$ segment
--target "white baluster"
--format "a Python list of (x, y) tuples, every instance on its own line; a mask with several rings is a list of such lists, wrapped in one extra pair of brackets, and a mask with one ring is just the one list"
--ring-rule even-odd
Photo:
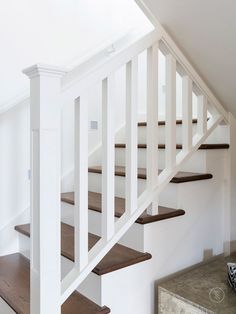
[(198, 95), (197, 106), (197, 133), (200, 135), (202, 135), (206, 133), (207, 129), (207, 100), (206, 96), (202, 95), (200, 95), (199, 97)]
[(114, 203), (114, 156), (114, 117), (115, 97), (116, 99), (115, 90), (115, 79), (112, 74), (108, 79), (104, 79), (102, 83), (102, 149), (102, 236), (105, 240), (109, 240), (113, 236), (114, 232), (114, 210), (115, 212)]
[(126, 139), (126, 202), (125, 206), (126, 208), (126, 212), (129, 212), (131, 215), (137, 208), (137, 188), (138, 190), (137, 181), (137, 118), (138, 86), (138, 57), (135, 57), (132, 61), (128, 62), (126, 66)]
[(166, 168), (171, 169), (175, 165), (176, 159), (176, 61), (174, 57), (170, 54), (166, 56), (166, 122), (165, 126), (166, 136), (166, 148), (165, 152), (166, 156)]
[(192, 81), (188, 76), (184, 76), (183, 78), (182, 97), (183, 104), (182, 109), (182, 129), (183, 147), (183, 151), (187, 151), (191, 149), (192, 145), (192, 91), (193, 85)]
[(75, 175), (74, 173), (75, 180), (74, 184), (75, 194), (75, 211), (74, 215), (75, 237), (75, 265), (80, 271), (87, 265), (88, 261), (88, 106), (86, 102), (83, 102), (83, 97), (75, 99), (75, 168)]
[(61, 261), (60, 228), (61, 224), (60, 219), (60, 208), (61, 156), (60, 119), (61, 109), (60, 98), (61, 78), (65, 73), (63, 70), (53, 67), (41, 65), (36, 65), (23, 71), (30, 79), (30, 86), (31, 152), (31, 262), (31, 277), (30, 284), (31, 302), (30, 306), (32, 314), (57, 314), (61, 313), (60, 297), (61, 297)]
[[(147, 51), (147, 188), (151, 193), (158, 183), (158, 63), (159, 43), (157, 42), (154, 46), (150, 47)], [(149, 214), (154, 215), (158, 214), (158, 199), (153, 194), (153, 203), (149, 206), (148, 211)]]

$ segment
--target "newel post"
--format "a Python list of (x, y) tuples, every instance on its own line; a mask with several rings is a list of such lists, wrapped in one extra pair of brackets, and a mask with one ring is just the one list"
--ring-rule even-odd
[(57, 314), (61, 313), (61, 306), (60, 302), (61, 290), (60, 229), (60, 195), (61, 165), (60, 124), (60, 120), (61, 106), (60, 101), (61, 79), (65, 72), (59, 68), (45, 65), (35, 65), (23, 71), (30, 79), (30, 113), (31, 135), (31, 274), (31, 308), (30, 312), (33, 314)]

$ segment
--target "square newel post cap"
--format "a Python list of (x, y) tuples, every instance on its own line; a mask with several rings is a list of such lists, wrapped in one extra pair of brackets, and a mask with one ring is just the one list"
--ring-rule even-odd
[(23, 70), (23, 73), (29, 77), (31, 79), (38, 76), (46, 76), (59, 77), (59, 78), (64, 76), (68, 71), (67, 69), (55, 66), (44, 64), (36, 64), (34, 65), (29, 67)]

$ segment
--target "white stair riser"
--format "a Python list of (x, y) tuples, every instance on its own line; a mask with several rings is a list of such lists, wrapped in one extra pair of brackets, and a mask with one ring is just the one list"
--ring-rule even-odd
[[(176, 208), (177, 204), (176, 196), (177, 194), (177, 188), (178, 184), (173, 183), (169, 183), (162, 193), (160, 194), (159, 199), (159, 204), (163, 206), (169, 207)], [(88, 177), (89, 191), (94, 192), (101, 193), (102, 191), (102, 186), (101, 182), (102, 176), (101, 174), (93, 173), (89, 173)], [(117, 176), (115, 178), (115, 196), (125, 198), (125, 177)], [(138, 179), (138, 191), (139, 195), (145, 190), (146, 186), (146, 180), (140, 179)]]
[(16, 312), (12, 310), (12, 309), (1, 297), (0, 299), (0, 313), (5, 314), (16, 314)]
[[(229, 131), (228, 126), (223, 125), (219, 125), (208, 138), (205, 143), (228, 143), (229, 141)], [(146, 128), (145, 126), (141, 126), (139, 127), (138, 128), (138, 143), (139, 143), (143, 144), (147, 142), (146, 139)], [(176, 143), (181, 144), (182, 142), (182, 125), (177, 123), (176, 128)], [(125, 128), (123, 128), (123, 129), (119, 131), (116, 137), (116, 143), (125, 143), (126, 136), (125, 132)], [(165, 142), (165, 125), (161, 126), (159, 126), (159, 136), (158, 134), (160, 144), (164, 144)], [(193, 123), (193, 135), (195, 134), (197, 129), (197, 125)]]
[[(126, 303), (130, 300), (131, 301), (129, 313), (131, 313), (133, 308), (137, 314), (150, 313), (151, 302), (148, 300), (152, 290), (147, 274), (150, 267), (150, 261), (146, 261), (100, 276), (99, 276), (92, 272), (84, 281), (77, 290), (94, 302), (101, 306), (107, 304), (112, 305), (112, 313), (117, 314), (121, 313), (121, 310)], [(22, 248), (21, 253), (29, 259), (30, 242), (29, 238), (20, 234), (20, 248)], [(61, 265), (62, 279), (72, 268), (74, 263), (67, 258), (61, 257)], [(122, 286), (122, 302), (119, 300), (116, 301), (114, 297), (121, 291)], [(11, 314), (15, 312), (6, 312), (6, 314)], [(144, 293), (140, 292), (145, 287)], [(142, 294), (142, 298), (137, 297)], [(132, 295), (130, 295), (130, 291), (132, 291)], [(135, 308), (137, 303), (137, 311)]]
[[(144, 226), (140, 224), (135, 223), (120, 240), (119, 243), (136, 250), (143, 252), (143, 245), (144, 241), (143, 236), (143, 230)], [(91, 210), (89, 210), (89, 232), (99, 236), (101, 236), (101, 217), (102, 217), (101, 213)], [(61, 210), (62, 222), (66, 223), (70, 225), (74, 226), (74, 205), (71, 205), (64, 202), (62, 202), (61, 206)], [(116, 218), (117, 222), (118, 218)]]
[[(181, 171), (200, 172), (205, 172), (206, 170), (206, 151), (204, 150), (199, 150), (181, 167)], [(125, 166), (125, 148), (116, 148), (115, 155), (115, 164), (118, 166)], [(138, 149), (138, 167), (141, 168), (146, 168), (146, 161), (147, 149), (141, 148), (142, 149)], [(159, 160), (158, 161), (158, 165), (159, 169), (164, 169), (165, 167), (165, 156), (166, 152), (165, 149), (159, 149), (158, 152), (158, 156)], [(176, 150), (177, 155), (182, 150)]]
[[(139, 126), (138, 129), (138, 143), (146, 143), (146, 126)], [(124, 128), (118, 132), (116, 136), (116, 142), (119, 143), (124, 143), (126, 138), (125, 128)], [(165, 125), (161, 126), (159, 126), (158, 130), (159, 132), (158, 133), (159, 143), (165, 143)], [(180, 125), (176, 125), (176, 142), (181, 143), (182, 143), (182, 126)], [(196, 130), (196, 126), (194, 126), (193, 131), (194, 133)]]

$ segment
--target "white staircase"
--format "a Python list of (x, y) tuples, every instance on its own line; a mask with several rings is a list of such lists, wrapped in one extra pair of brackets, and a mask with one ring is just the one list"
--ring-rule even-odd
[[(88, 62), (67, 73), (66, 70), (46, 65), (36, 65), (24, 70), (31, 82), (31, 225), (18, 226), (21, 253), (31, 260), (30, 275), (30, 314), (59, 314), (63, 303), (77, 290), (100, 306), (107, 305), (113, 313), (137, 314), (154, 313), (154, 284), (156, 280), (200, 261), (207, 254), (216, 255), (223, 252), (224, 233), (222, 219), (224, 212), (223, 198), (225, 179), (224, 168), (230, 142), (228, 129), (229, 115), (162, 28), (157, 29), (97, 62)], [(61, 165), (60, 122), (61, 106), (74, 103), (75, 144), (74, 173), (73, 196), (61, 195)], [(96, 153), (96, 163), (91, 165), (88, 161), (88, 106), (85, 95), (98, 83), (101, 89), (102, 113), (102, 142)], [(140, 54), (147, 50), (147, 109), (146, 123), (138, 124), (138, 79)], [(116, 73), (121, 67), (125, 68), (126, 115), (124, 128), (116, 132), (115, 128), (116, 92), (117, 88)], [(160, 122), (158, 103), (158, 60), (159, 50), (166, 56), (166, 114), (164, 123)], [(176, 123), (176, 72), (181, 75), (183, 83), (183, 97), (181, 122)], [(197, 98), (197, 116), (193, 118), (193, 92)], [(98, 193), (100, 202), (88, 199), (88, 192)], [(137, 221), (144, 211), (144, 221)]]

